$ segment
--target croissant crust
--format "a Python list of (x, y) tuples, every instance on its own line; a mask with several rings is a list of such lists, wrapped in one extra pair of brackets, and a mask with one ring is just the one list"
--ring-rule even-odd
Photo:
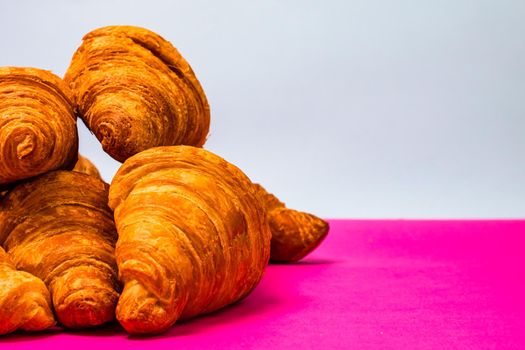
[(87, 158), (79, 154), (78, 156), (78, 160), (73, 169), (73, 171), (74, 171), (90, 175), (99, 178), (101, 178), (99, 171), (95, 165)]
[(263, 205), (267, 211), (268, 222), (272, 233), (270, 261), (275, 262), (295, 262), (302, 259), (314, 250), (325, 238), (329, 231), (329, 223), (312, 214), (307, 213), (288, 208), (276, 197), (272, 194), (268, 192), (259, 184), (255, 184), (255, 189)]
[(44, 283), (36, 277), (26, 272), (16, 270), (10, 259), (3, 249), (0, 246), (0, 334), (5, 334), (20, 329), (31, 331), (43, 330), (52, 327), (55, 323), (52, 311), (49, 293)]
[(156, 147), (140, 153), (127, 160), (116, 174), (110, 188), (109, 204), (115, 211), (115, 220), (119, 236), (116, 251), (116, 255), (120, 278), (124, 286), (116, 311), (117, 318), (129, 333), (156, 333), (164, 331), (180, 318), (186, 318), (216, 310), (245, 296), (258, 284), (268, 260), (270, 235), (264, 211), (257, 198), (250, 180), (237, 168), (214, 154), (203, 149), (187, 146)]
[(129, 26), (111, 26), (97, 29), (87, 34), (73, 57), (65, 78), (72, 90), (82, 118), (88, 127), (101, 142), (104, 150), (118, 161), (123, 161), (132, 155), (155, 146), (185, 144), (183, 145), (202, 146), (206, 139), (210, 121), (210, 111), (204, 91), (188, 63), (170, 43), (158, 35), (146, 29)]
[(117, 271), (114, 255), (114, 246), (117, 238), (111, 211), (107, 205), (108, 185), (95, 177), (71, 171), (54, 171), (17, 186), (6, 195), (2, 201), (0, 209), (0, 239), (17, 268), (28, 272), (42, 279), (49, 286), (55, 311), (59, 321), (66, 327), (81, 328), (99, 325), (114, 319), (114, 311), (118, 296)]
[(67, 168), (71, 169), (76, 161), (78, 147), (78, 139), (76, 125), (76, 117), (71, 100), (71, 92), (65, 83), (59, 78), (48, 71), (32, 68), (0, 67), (0, 191), (3, 184), (7, 184), (44, 173), (51, 170)]

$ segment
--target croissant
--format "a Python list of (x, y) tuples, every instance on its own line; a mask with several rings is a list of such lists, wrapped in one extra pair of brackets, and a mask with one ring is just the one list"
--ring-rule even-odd
[(78, 160), (73, 169), (73, 171), (75, 171), (90, 175), (99, 178), (101, 178), (100, 174), (96, 166), (87, 158), (79, 154), (78, 156)]
[(71, 169), (76, 161), (78, 142), (76, 123), (76, 116), (71, 100), (71, 93), (68, 87), (61, 79), (50, 72), (33, 68), (0, 67), (0, 191), (3, 184), (7, 184), (23, 179), (31, 177), (53, 170), (66, 168)]
[(81, 328), (99, 325), (114, 319), (114, 311), (118, 297), (117, 268), (114, 255), (114, 247), (117, 237), (111, 211), (107, 205), (108, 191), (109, 186), (101, 180), (89, 175), (71, 171), (55, 171), (40, 176), (17, 186), (3, 198), (0, 208), (0, 241), (4, 242), (4, 247), (18, 268), (41, 278), (49, 288), (57, 318), (65, 326), (71, 328)]
[(260, 185), (256, 183), (255, 188), (268, 213), (268, 221), (272, 234), (270, 260), (274, 262), (295, 262), (302, 259), (317, 247), (324, 239), (328, 233), (329, 229), (329, 224), (325, 221), (311, 214), (290, 209), (276, 197), (272, 194), (268, 192)]
[(52, 327), (55, 323), (52, 311), (49, 293), (44, 283), (39, 279), (26, 272), (16, 270), (5, 251), (0, 246), (0, 334), (5, 334), (20, 329), (31, 331), (43, 330)]
[(211, 312), (245, 297), (259, 283), (269, 257), (270, 235), (264, 211), (248, 178), (236, 167), (210, 152), (203, 149), (187, 146), (163, 146), (144, 151), (128, 159), (117, 172), (110, 187), (109, 204), (115, 211), (115, 221), (119, 236), (116, 248), (116, 257), (119, 270), (119, 277), (124, 286), (116, 310), (116, 318), (129, 333), (158, 333), (164, 331), (180, 318), (184, 319), (201, 314)]
[(206, 139), (210, 121), (210, 112), (207, 100), (203, 90), (190, 66), (171, 43), (147, 29), (129, 26), (111, 26), (97, 29), (84, 36), (82, 43), (74, 55), (64, 78), (71, 88), (82, 118), (87, 126), (101, 142), (104, 150), (115, 159), (122, 162), (132, 155), (155, 146), (183, 144), (202, 147)]

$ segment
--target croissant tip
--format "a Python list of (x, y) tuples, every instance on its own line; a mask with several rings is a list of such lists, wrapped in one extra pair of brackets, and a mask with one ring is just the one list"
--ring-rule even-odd
[(119, 300), (116, 310), (116, 317), (119, 322), (129, 334), (133, 334), (137, 335), (144, 334), (156, 334), (163, 333), (173, 324), (164, 307), (160, 304), (159, 300), (151, 295), (142, 284), (137, 281), (133, 281), (126, 284)]
[(34, 315), (21, 327), (25, 330), (31, 331), (35, 331), (44, 330), (50, 328), (56, 324), (53, 314), (48, 305), (41, 305), (36, 307), (34, 311)]
[(281, 263), (291, 263), (299, 261), (308, 255), (317, 248), (329, 233), (329, 223), (326, 221), (312, 214), (283, 207), (273, 210), (270, 216), (269, 223), (274, 235), (271, 242), (271, 261)]
[(163, 333), (168, 330), (171, 326), (164, 325), (160, 326), (155, 322), (149, 321), (139, 318), (135, 318), (117, 317), (118, 321), (128, 334), (135, 335), (148, 335), (159, 334)]
[(116, 297), (108, 296), (101, 297), (97, 292), (95, 301), (94, 298), (81, 298), (75, 299), (61, 306), (56, 312), (60, 323), (66, 327), (74, 329), (83, 328), (95, 327), (111, 321), (114, 319), (114, 312)]

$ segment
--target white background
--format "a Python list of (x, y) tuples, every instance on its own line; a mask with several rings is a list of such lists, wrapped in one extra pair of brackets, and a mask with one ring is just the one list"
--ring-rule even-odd
[[(212, 110), (211, 133), (206, 147), (242, 168), (255, 181), (261, 182), (291, 206), (327, 217), (369, 218), (373, 217), (432, 218), (525, 217), (525, 1), (184, 1), (64, 1), (0, 1), (0, 65), (35, 66), (63, 75), (84, 33), (100, 26), (116, 24), (140, 25), (154, 30), (173, 43), (192, 65), (207, 94)], [(97, 163), (108, 183), (118, 167), (117, 163), (102, 152), (97, 140), (80, 125), (81, 152)]]

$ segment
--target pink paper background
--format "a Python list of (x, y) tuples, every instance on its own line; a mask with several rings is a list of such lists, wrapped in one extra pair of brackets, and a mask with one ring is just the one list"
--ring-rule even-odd
[(525, 220), (475, 221), (331, 220), (331, 232), (321, 247), (302, 262), (291, 265), (270, 265), (261, 283), (249, 297), (233, 306), (213, 314), (175, 325), (168, 333), (159, 336), (144, 338), (128, 337), (118, 325), (110, 325), (96, 330), (76, 332), (62, 332), (57, 329), (37, 334), (18, 333), (0, 338), (0, 347), (20, 350), (41, 348), (96, 349), (108, 348), (121, 349), (190, 349), (197, 348), (226, 349), (500, 349), (525, 349)]

